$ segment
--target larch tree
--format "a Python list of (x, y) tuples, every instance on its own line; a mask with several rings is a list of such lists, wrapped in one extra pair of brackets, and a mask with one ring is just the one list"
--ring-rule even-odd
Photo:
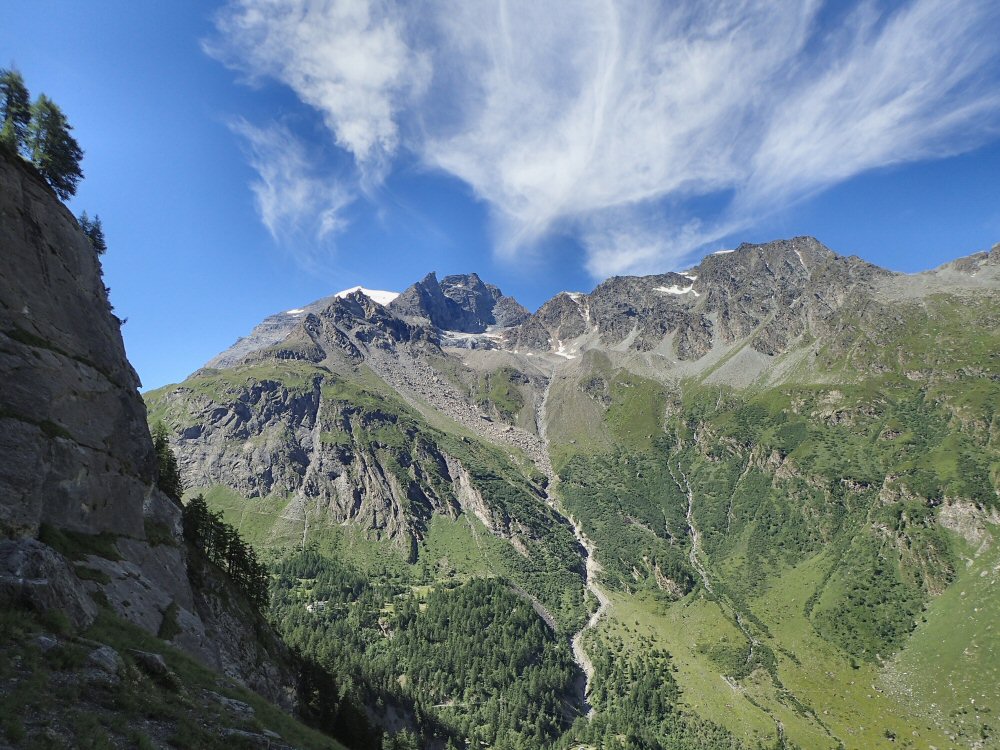
[(0, 140), (15, 152), (21, 153), (25, 147), (31, 115), (31, 108), (29, 95), (21, 74), (17, 69), (0, 69), (0, 129)]
[(98, 255), (102, 255), (106, 252), (107, 248), (106, 242), (100, 217), (96, 213), (92, 220), (85, 210), (78, 218), (81, 230), (86, 235), (95, 251)]
[(31, 161), (60, 198), (65, 200), (75, 194), (77, 184), (83, 176), (79, 163), (84, 153), (70, 132), (72, 128), (59, 107), (42, 93), (31, 108), (31, 118), (28, 130), (28, 145)]
[(154, 448), (157, 460), (157, 486), (169, 497), (179, 503), (183, 494), (184, 487), (177, 460), (169, 444), (169, 433), (167, 427), (162, 421), (158, 421), (154, 426), (151, 432)]

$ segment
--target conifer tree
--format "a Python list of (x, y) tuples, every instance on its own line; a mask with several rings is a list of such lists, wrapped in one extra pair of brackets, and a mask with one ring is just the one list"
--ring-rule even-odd
[(83, 176), (79, 163), (84, 153), (70, 132), (72, 128), (59, 107), (42, 93), (31, 108), (31, 119), (29, 124), (27, 145), (32, 162), (60, 198), (65, 200), (75, 194), (77, 184)]
[(169, 445), (167, 428), (161, 420), (154, 427), (152, 433), (153, 443), (157, 461), (157, 486), (167, 495), (179, 503), (183, 490), (183, 485), (176, 457)]
[(97, 215), (91, 220), (86, 211), (84, 211), (78, 218), (81, 229), (88, 238), (97, 255), (103, 255), (107, 248), (106, 242), (100, 217)]
[(0, 69), (0, 136), (0, 140), (13, 150), (19, 153), (25, 148), (31, 114), (31, 109), (29, 95), (20, 72), (13, 69)]
[(10, 119), (4, 121), (0, 129), (0, 144), (14, 153), (18, 153), (20, 149), (14, 125)]

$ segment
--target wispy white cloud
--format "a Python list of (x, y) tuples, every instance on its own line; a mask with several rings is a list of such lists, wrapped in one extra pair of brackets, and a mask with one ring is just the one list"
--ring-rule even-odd
[(369, 180), (379, 180), (399, 145), (397, 115), (421, 92), (430, 70), (423, 54), (412, 50), (402, 37), (403, 24), (388, 5), (367, 0), (234, 0), (217, 17), (216, 24), (221, 36), (204, 44), (208, 53), (255, 79), (269, 77), (288, 85), (306, 103), (321, 112), (338, 145), (351, 153)]
[[(234, 0), (221, 15), (213, 53), (252, 76), (277, 78), (323, 115), (338, 144), (355, 156), (363, 180), (378, 182), (403, 147), (429, 166), (462, 178), (493, 210), (499, 252), (512, 255), (535, 244), (553, 230), (575, 234), (587, 252), (587, 268), (594, 275), (676, 266), (687, 255), (809, 195), (872, 168), (963, 151), (996, 134), (1000, 122), (999, 37), (987, 31), (1000, 27), (1000, 5), (993, 0), (911, 0), (891, 7), (863, 0), (843, 14), (843, 5), (814, 0), (688, 0), (667, 5), (646, 0), (438, 0), (395, 5), (387, 0)], [(711, 219), (695, 217), (685, 205), (707, 196), (724, 196)]]
[(908, 4), (882, 23), (869, 6), (863, 6), (851, 17), (839, 35), (827, 40), (812, 68), (798, 77), (784, 98), (775, 99), (760, 124), (762, 135), (737, 201), (738, 207), (759, 209), (770, 202), (784, 204), (872, 168), (957, 153), (979, 143), (984, 136), (1000, 134), (1000, 80), (996, 77), (1000, 37), (986, 30), (1000, 28), (1000, 6), (993, 0), (946, 2), (921, 0)]
[[(461, 177), (495, 208), (501, 224), (501, 248), (513, 250), (542, 236), (557, 220), (579, 220), (589, 227), (591, 215), (621, 206), (643, 206), (665, 196), (689, 196), (729, 188), (741, 179), (755, 144), (747, 137), (761, 83), (773, 79), (804, 44), (813, 12), (808, 2), (792, 13), (771, 3), (691, 3), (660, 17), (650, 3), (615, 3), (594, 1), (561, 4), (555, 14), (547, 4), (499, 4), (495, 18), (480, 18), (475, 4), (449, 11), (449, 56), (463, 56), (473, 74), (467, 82), (473, 93), (461, 98), (469, 104), (457, 131), (423, 144), (427, 161)], [(590, 260), (593, 271), (603, 274), (605, 264)]]
[(666, 220), (656, 213), (637, 206), (627, 206), (593, 214), (578, 223), (578, 235), (587, 255), (585, 265), (588, 272), (596, 279), (602, 279), (613, 275), (661, 273), (666, 270), (677, 269), (687, 265), (697, 251), (716, 244), (737, 232), (747, 229), (750, 222), (740, 219), (705, 222), (697, 217), (678, 218)]
[(284, 126), (274, 124), (260, 128), (240, 118), (229, 125), (232, 131), (242, 137), (249, 162), (257, 174), (250, 185), (261, 220), (276, 241), (286, 247), (305, 268), (320, 267), (333, 239), (347, 224), (342, 212), (352, 201), (351, 192), (334, 179), (317, 173), (304, 145)]

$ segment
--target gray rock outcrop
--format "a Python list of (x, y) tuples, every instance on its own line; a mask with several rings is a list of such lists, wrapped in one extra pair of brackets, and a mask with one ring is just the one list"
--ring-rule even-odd
[(81, 583), (69, 562), (52, 548), (33, 539), (0, 539), (0, 601), (16, 602), (41, 612), (60, 612), (66, 616), (71, 626), (80, 629), (89, 626), (97, 616), (98, 608)]
[[(111, 311), (97, 255), (75, 219), (31, 166), (14, 154), (0, 148), (0, 241), (6, 268), (0, 280), (0, 455), (0, 602), (17, 602), (41, 611), (61, 610), (78, 630), (95, 620), (99, 600), (125, 619), (154, 634), (167, 631), (174, 643), (205, 663), (260, 689), (267, 696), (287, 704), (292, 677), (279, 644), (257, 637), (249, 614), (229, 615), (220, 583), (211, 593), (191, 588), (188, 552), (181, 534), (181, 508), (156, 488), (156, 461), (137, 375), (126, 359), (118, 320)], [(230, 646), (241, 642), (239, 654)]]

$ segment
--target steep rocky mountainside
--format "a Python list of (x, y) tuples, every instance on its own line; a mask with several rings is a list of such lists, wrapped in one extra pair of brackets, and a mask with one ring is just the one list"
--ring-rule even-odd
[[(900, 275), (833, 252), (810, 237), (717, 252), (683, 273), (608, 279), (590, 293), (562, 292), (530, 315), (476, 276), (427, 277), (384, 306), (359, 293), (275, 316), (183, 383), (146, 394), (152, 418), (167, 423), (189, 484), (274, 556), (310, 548), (357, 567), (373, 582), (386, 575), (445, 590), (459, 576), (495, 575), (512, 583), (571, 644), (582, 682), (576, 705), (594, 710), (592, 720), (560, 728), (563, 746), (594, 745), (601, 732), (632, 733), (629, 707), (617, 702), (639, 675), (673, 673), (661, 695), (693, 719), (643, 726), (643, 747), (697, 735), (706, 746), (783, 741), (806, 747), (891, 747), (896, 740), (968, 747), (992, 735), (988, 709), (1000, 710), (995, 656), (983, 650), (997, 598), (981, 587), (976, 613), (951, 616), (953, 592), (996, 577), (1000, 378), (1000, 249), (973, 255), (924, 274)], [(448, 721), (457, 696), (445, 693), (429, 713)], [(931, 642), (947, 621), (951, 636), (931, 665)], [(297, 629), (319, 627), (319, 603), (295, 621)], [(947, 697), (920, 677), (928, 669), (950, 686)], [(367, 661), (349, 667), (378, 681)], [(363, 617), (362, 598), (342, 603)]]
[[(178, 433), (177, 455), (190, 492), (203, 491), (218, 503), (235, 496), (248, 499), (236, 519), (242, 531), (273, 546), (306, 545), (335, 537), (354, 546), (384, 541), (415, 563), (436, 517), (473, 519), (485, 533), (505, 542), (495, 551), (494, 565), (548, 608), (554, 618), (566, 624), (580, 618), (582, 564), (569, 526), (546, 503), (546, 476), (531, 463), (522, 447), (540, 449), (537, 437), (520, 428), (491, 421), (425, 362), (444, 357), (432, 331), (395, 322), (384, 326), (384, 310), (361, 296), (337, 301), (301, 328), (308, 337), (291, 337), (271, 351), (254, 353), (244, 365), (224, 370), (204, 369), (181, 385), (147, 394), (151, 420), (162, 420)], [(437, 412), (408, 387), (419, 378), (466, 407), (454, 415), (476, 428), (478, 434)], [(289, 359), (289, 352), (305, 353), (303, 359)]]
[[(189, 567), (193, 564), (182, 534), (180, 507), (156, 488), (156, 460), (137, 377), (125, 356), (118, 319), (112, 314), (95, 251), (73, 217), (30, 166), (4, 150), (0, 154), (0, 239), (6, 267), (0, 279), (0, 451), (0, 600), (8, 611), (5, 631), (2, 696), (27, 709), (13, 734), (32, 737), (50, 721), (62, 721), (57, 706), (47, 706), (44, 687), (36, 684), (49, 661), (17, 638), (39, 632), (39, 625), (15, 608), (29, 607), (54, 631), (38, 635), (41, 653), (68, 654), (98, 668), (100, 684), (121, 687), (125, 669), (136, 669), (133, 688), (173, 672), (151, 648), (158, 648), (175, 665), (181, 651), (204, 667), (191, 667), (203, 680), (207, 668), (228, 678), (226, 692), (245, 685), (290, 710), (296, 704), (296, 679), (287, 650), (220, 572), (201, 565), (201, 586), (192, 585)], [(142, 644), (144, 656), (119, 654), (101, 634), (119, 643)], [(52, 672), (52, 680), (86, 689), (86, 676)], [(149, 734), (155, 739), (176, 724), (168, 723)], [(39, 662), (34, 672), (8, 666)], [(19, 678), (32, 674), (36, 682), (22, 683)], [(79, 632), (86, 632), (93, 640), (79, 640)]]
[[(521, 326), (505, 334), (508, 345), (517, 349), (552, 350), (565, 355), (592, 348), (624, 352), (651, 353), (678, 363), (712, 362), (735, 347), (748, 344), (746, 355), (757, 361), (789, 351), (806, 334), (817, 338), (831, 334), (839, 310), (856, 309), (874, 301), (879, 280), (893, 275), (856, 258), (840, 257), (810, 237), (760, 245), (742, 245), (737, 250), (710, 255), (690, 271), (643, 277), (615, 277), (600, 284), (591, 294), (563, 293), (547, 303)], [(682, 369), (686, 372), (699, 369), (698, 364)]]

